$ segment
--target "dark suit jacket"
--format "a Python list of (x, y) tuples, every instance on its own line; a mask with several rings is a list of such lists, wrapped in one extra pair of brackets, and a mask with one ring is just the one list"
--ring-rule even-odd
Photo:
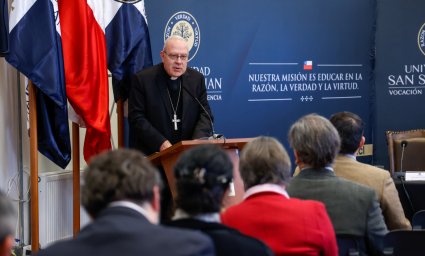
[[(162, 143), (166, 140), (171, 138), (174, 126), (171, 120), (173, 116), (172, 108), (167, 90), (167, 81), (168, 77), (162, 63), (144, 70), (135, 75), (132, 80), (132, 86), (129, 101), (129, 120), (134, 147), (149, 155), (158, 151)], [(182, 88), (182, 117), (180, 117), (182, 124), (182, 130), (181, 139), (184, 140), (194, 139), (212, 136), (212, 130), (211, 124), (213, 120), (210, 108), (208, 103), (204, 76), (200, 73), (193, 69), (187, 68), (186, 72), (181, 76), (182, 86), (188, 90), (190, 94)], [(199, 104), (193, 97), (196, 97), (205, 109), (210, 114), (211, 120)]]
[(124, 207), (112, 207), (106, 209), (90, 224), (81, 231), (74, 240), (61, 241), (45, 249), (40, 251), (38, 255), (66, 256), (91, 256), (95, 255), (104, 256), (115, 256), (119, 255), (126, 256), (142, 255), (151, 256), (170, 256), (174, 255), (185, 256), (192, 255), (197, 256), (206, 255), (210, 256), (215, 254), (212, 242), (208, 237), (199, 232), (190, 231), (164, 227), (150, 223), (145, 217), (135, 210)]
[(337, 177), (333, 171), (325, 169), (305, 169), (292, 179), (287, 189), (287, 191), (291, 197), (321, 201), (325, 204), (326, 208), (334, 227), (336, 235), (351, 235), (364, 237), (370, 249), (370, 253), (376, 253), (382, 250), (382, 239), (388, 231), (386, 227), (376, 194), (371, 188)]
[[(366, 186), (374, 189), (377, 195), (384, 218), (386, 224), (389, 230), (402, 229), (408, 230), (412, 228), (404, 213), (397, 190), (389, 172), (371, 165), (366, 164), (359, 162), (351, 157), (346, 155), (339, 154), (336, 158), (333, 167), (334, 171), (337, 176)], [(294, 176), (298, 175), (299, 171), (298, 166), (294, 172)]]
[(194, 219), (186, 218), (188, 219), (181, 219), (166, 223), (169, 226), (188, 229), (199, 230), (208, 235), (213, 240), (215, 247), (217, 256), (232, 256), (236, 255), (241, 256), (273, 256), (272, 252), (265, 244), (258, 240), (242, 234), (236, 230), (225, 226), (219, 223), (206, 222)]

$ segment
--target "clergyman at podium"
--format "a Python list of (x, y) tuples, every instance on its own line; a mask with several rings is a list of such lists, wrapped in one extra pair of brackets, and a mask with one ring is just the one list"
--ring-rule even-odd
[(212, 126), (213, 118), (207, 98), (204, 76), (199, 72), (187, 66), (189, 55), (189, 47), (185, 39), (179, 36), (172, 35), (165, 41), (163, 50), (159, 53), (163, 62), (139, 72), (132, 78), (132, 86), (129, 101), (129, 120), (131, 137), (133, 141), (132, 146), (147, 155), (167, 149), (179, 141), (208, 137), (212, 135)]

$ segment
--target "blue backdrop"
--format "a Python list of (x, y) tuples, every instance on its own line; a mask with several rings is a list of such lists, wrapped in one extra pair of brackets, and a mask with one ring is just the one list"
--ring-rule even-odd
[(400, 0), (380, 0), (378, 4), (378, 15), (376, 37), (376, 106), (373, 111), (376, 115), (374, 126), (375, 162), (380, 163), (388, 167), (388, 159), (385, 135), (385, 130), (405, 130), (425, 128), (425, 41), (425, 1), (419, 0), (404, 1)]
[(329, 0), (284, 0), (280, 1), (274, 0), (253, 1), (239, 0), (200, 1), (194, 0), (179, 1), (165, 0), (146, 1), (147, 11), (154, 63), (160, 62), (159, 54), (165, 38), (174, 33), (187, 37), (192, 46), (189, 66), (196, 68), (205, 75), (209, 99), (215, 118), (215, 131), (229, 137), (251, 137), (261, 135), (268, 135), (276, 137), (287, 146), (287, 132), (291, 124), (304, 114), (314, 112), (328, 117), (333, 113), (344, 110), (358, 113), (367, 124), (366, 136), (368, 143), (372, 143), (372, 134), (374, 91), (374, 58), (376, 14), (376, 0), (353, 0), (349, 1)]

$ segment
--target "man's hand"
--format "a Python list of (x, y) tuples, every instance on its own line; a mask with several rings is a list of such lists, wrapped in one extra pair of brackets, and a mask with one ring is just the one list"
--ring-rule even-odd
[(165, 141), (164, 141), (162, 145), (160, 147), (160, 151), (163, 151), (168, 148), (172, 146), (172, 144), (167, 140)]

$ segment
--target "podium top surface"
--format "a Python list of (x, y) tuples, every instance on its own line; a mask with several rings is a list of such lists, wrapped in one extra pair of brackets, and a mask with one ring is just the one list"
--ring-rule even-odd
[(166, 150), (149, 155), (148, 158), (152, 163), (157, 164), (160, 159), (165, 156), (172, 154), (179, 153), (197, 145), (214, 144), (221, 146), (224, 149), (242, 149), (245, 144), (253, 140), (253, 138), (236, 138), (232, 139), (227, 139), (205, 140), (197, 139), (199, 140), (187, 140), (179, 142), (166, 149)]

